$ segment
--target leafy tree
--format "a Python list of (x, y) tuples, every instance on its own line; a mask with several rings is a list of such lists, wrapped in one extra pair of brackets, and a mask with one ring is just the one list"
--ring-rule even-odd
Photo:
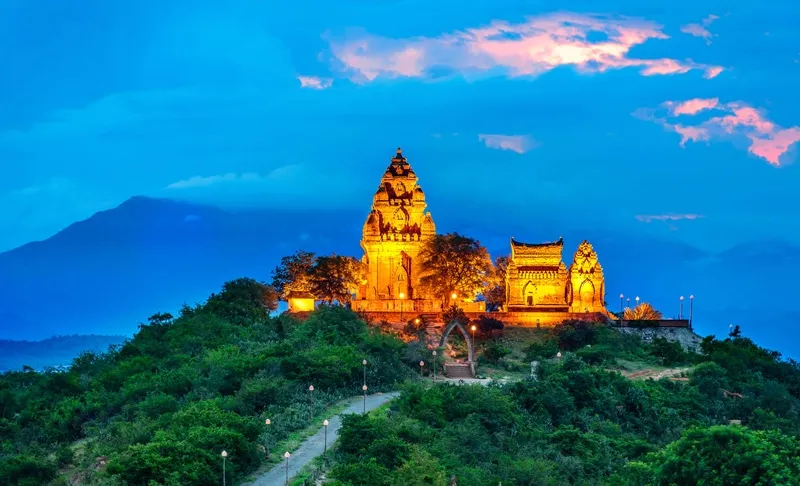
[(734, 338), (738, 338), (742, 336), (742, 334), (741, 329), (739, 325), (735, 325), (735, 327), (730, 331), (729, 336), (729, 337)]
[(337, 302), (342, 304), (349, 305), (361, 279), (362, 267), (361, 262), (351, 257), (333, 255), (317, 257), (316, 261), (310, 270), (311, 292), (317, 298), (330, 304)]
[(451, 298), (451, 294), (455, 292), (460, 297), (468, 297), (473, 298), (482, 292), (494, 278), (494, 269), (488, 251), (477, 240), (463, 236), (457, 233), (450, 233), (445, 235), (437, 235), (426, 242), (419, 255), (421, 267), (420, 287), (422, 291), (442, 299), (443, 305), (449, 305)]
[(628, 320), (659, 320), (663, 317), (662, 313), (654, 308), (651, 304), (644, 302), (633, 308), (625, 308), (623, 312), (623, 319)]
[(494, 279), (490, 282), (488, 287), (484, 292), (483, 296), (485, 300), (487, 311), (498, 311), (505, 304), (506, 296), (506, 283), (505, 281), (509, 258), (508, 256), (500, 256), (495, 259), (494, 266)]
[(660, 359), (662, 364), (666, 366), (672, 366), (689, 362), (691, 358), (690, 353), (687, 353), (678, 342), (670, 341), (661, 337), (653, 339), (649, 346), (649, 350), (650, 354)]
[(800, 441), (775, 431), (754, 431), (743, 427), (716, 426), (708, 428), (691, 428), (677, 441), (669, 445), (651, 460), (654, 473), (654, 483), (658, 485), (687, 484), (700, 484), (734, 486), (739, 485), (796, 484), (800, 477), (800, 464), (797, 460), (800, 455)]
[(292, 255), (282, 257), (279, 265), (272, 271), (271, 275), (272, 281), (271, 285), (277, 292), (281, 299), (286, 300), (290, 290), (310, 290), (311, 286), (310, 278), (316, 259), (316, 255), (312, 252), (308, 252), (300, 250)]

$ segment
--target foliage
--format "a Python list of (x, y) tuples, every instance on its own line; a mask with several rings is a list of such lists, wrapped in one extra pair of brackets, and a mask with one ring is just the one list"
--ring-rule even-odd
[(491, 312), (500, 310), (505, 303), (506, 299), (506, 274), (509, 260), (509, 256), (498, 256), (494, 262), (494, 279), (489, 282), (488, 288), (484, 290), (483, 297), (486, 303), (486, 309)]
[(651, 304), (644, 302), (633, 308), (625, 308), (623, 312), (623, 319), (635, 321), (638, 320), (659, 320), (663, 317), (662, 313), (654, 308)]
[(289, 291), (294, 290), (310, 290), (311, 285), (310, 280), (311, 271), (315, 263), (316, 257), (314, 253), (300, 250), (291, 255), (282, 257), (279, 265), (271, 273), (272, 281), (271, 285), (278, 293), (283, 300), (287, 299)]
[[(458, 484), (481, 485), (512, 484), (566, 485), (571, 484), (654, 485), (697, 484), (800, 484), (800, 468), (795, 460), (800, 454), (800, 368), (796, 362), (781, 360), (779, 354), (764, 350), (745, 338), (704, 340), (700, 356), (686, 353), (676, 344), (658, 340), (646, 346), (634, 336), (592, 323), (573, 321), (541, 334), (527, 349), (526, 358), (541, 358), (537, 379), (487, 386), (441, 384), (433, 387), (418, 383), (406, 384), (400, 397), (383, 416), (359, 416), (345, 422), (333, 474), (338, 485), (447, 484), (454, 475)], [(688, 382), (631, 380), (604, 368), (623, 358), (655, 363), (697, 363)], [(569, 350), (560, 360), (549, 360), (558, 349)], [(398, 452), (390, 461), (384, 454), (387, 446)], [(731, 419), (739, 420), (744, 426), (728, 424)]]
[(310, 271), (311, 287), (311, 293), (319, 299), (331, 304), (335, 301), (348, 306), (352, 299), (352, 294), (356, 292), (361, 279), (362, 265), (360, 261), (350, 257), (334, 255), (318, 257)]
[(493, 331), (498, 331), (504, 329), (504, 323), (497, 319), (483, 315), (478, 318), (474, 320), (473, 324), (477, 327), (478, 332), (481, 336), (490, 337)]
[[(16, 372), (0, 375), (0, 484), (65, 484), (57, 477), (79, 475), (83, 485), (106, 484), (216, 484), (221, 475), (220, 451), (228, 451), (228, 480), (237, 481), (263, 463), (264, 419), (271, 418), (269, 438), (272, 444), (307, 426), (309, 413), (317, 416), (334, 402), (360, 393), (364, 369), (362, 359), (367, 359), (367, 380), (372, 391), (386, 390), (415, 375), (418, 367), (410, 368), (402, 361), (407, 345), (393, 337), (371, 330), (354, 312), (340, 306), (322, 306), (302, 324), (287, 316), (269, 317), (278, 296), (270, 287), (247, 278), (228, 282), (202, 305), (184, 308), (178, 318), (156, 313), (133, 338), (103, 354), (87, 352), (75, 359), (67, 372)], [(307, 389), (314, 384), (313, 396)]]
[(499, 363), (501, 359), (507, 356), (511, 353), (511, 350), (507, 347), (497, 342), (490, 342), (483, 348), (483, 352), (480, 357), (487, 362), (495, 364)]
[(425, 243), (419, 255), (419, 259), (421, 267), (420, 290), (436, 297), (441, 298), (444, 305), (448, 306), (451, 300), (451, 295), (454, 291), (459, 298), (474, 298), (484, 290), (494, 279), (494, 268), (488, 252), (477, 240), (463, 236), (457, 233), (450, 233), (445, 235), (436, 235)]

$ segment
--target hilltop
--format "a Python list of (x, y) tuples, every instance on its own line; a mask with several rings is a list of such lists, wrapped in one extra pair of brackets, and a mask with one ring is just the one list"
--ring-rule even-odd
[[(505, 337), (478, 336), (480, 373), (509, 375), (506, 383), (487, 386), (436, 385), (419, 377), (421, 359), (429, 363), (423, 370), (430, 376), (431, 352), (411, 337), (365, 322), (347, 308), (323, 305), (300, 323), (287, 315), (269, 316), (277, 304), (274, 291), (251, 279), (230, 281), (200, 305), (184, 307), (178, 316), (155, 313), (131, 340), (105, 353), (84, 352), (66, 372), (13, 372), (0, 376), (0, 483), (15, 485), (155, 485), (218, 484), (222, 471), (219, 453), (227, 450), (228, 484), (238, 484), (253, 472), (282, 460), (273, 452), (295, 449), (304, 436), (315, 432), (341, 399), (360, 394), (364, 379), (372, 392), (401, 389), (401, 397), (374, 415), (345, 417), (339, 446), (322, 468), (335, 485), (445, 484), (454, 475), (460, 484), (659, 484), (671, 481), (687, 485), (677, 473), (703, 475), (689, 464), (680, 465), (683, 450), (689, 448), (710, 467), (728, 467), (751, 475), (727, 478), (725, 484), (747, 484), (744, 478), (757, 477), (769, 482), (796, 482), (800, 473), (783, 459), (797, 456), (800, 431), (800, 368), (743, 337), (703, 338), (696, 354), (662, 338), (646, 343), (638, 337), (595, 323), (572, 321), (552, 329), (506, 330)], [(640, 370), (669, 370), (669, 377), (656, 381), (636, 375)], [(439, 357), (463, 354), (464, 342), (456, 337)], [(535, 378), (530, 378), (530, 360), (540, 363)], [(710, 446), (720, 440), (730, 447)], [(265, 461), (266, 446), (274, 453)]]

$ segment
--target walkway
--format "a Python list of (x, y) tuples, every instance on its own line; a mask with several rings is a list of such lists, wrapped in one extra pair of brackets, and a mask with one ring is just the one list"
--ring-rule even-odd
[[(294, 477), (298, 472), (315, 458), (323, 454), (324, 448), (324, 428), (321, 427), (319, 431), (304, 441), (298, 449), (293, 452), (289, 461), (289, 478)], [(341, 415), (363, 412), (363, 396), (352, 399), (347, 407), (341, 414), (329, 419), (329, 424), (327, 434), (328, 448), (337, 440), (339, 430), (341, 426)], [(285, 461), (279, 465), (274, 466), (271, 470), (249, 484), (251, 486), (283, 486), (286, 481), (286, 470)], [(370, 412), (400, 395), (397, 391), (391, 393), (367, 395), (366, 408)], [(283, 455), (284, 451), (273, 451), (273, 453)]]

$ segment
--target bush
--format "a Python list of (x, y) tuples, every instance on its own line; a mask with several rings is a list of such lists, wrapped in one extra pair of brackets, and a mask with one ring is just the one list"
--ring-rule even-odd
[(497, 364), (503, 358), (511, 353), (510, 349), (499, 343), (495, 342), (491, 342), (485, 347), (481, 356), (484, 360), (490, 363)]

